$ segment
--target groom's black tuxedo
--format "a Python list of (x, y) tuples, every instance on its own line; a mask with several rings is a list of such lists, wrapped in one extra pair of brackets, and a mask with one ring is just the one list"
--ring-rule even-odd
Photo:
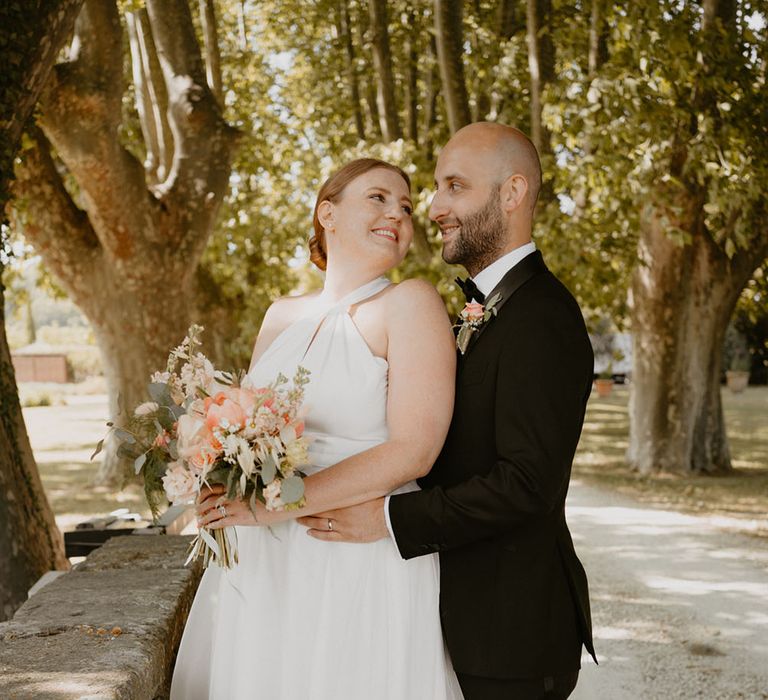
[(441, 618), (453, 665), (459, 674), (504, 679), (542, 678), (572, 673), (579, 668), (582, 643), (594, 657), (586, 574), (575, 553), (563, 512), (573, 460), (592, 383), (593, 355), (582, 316), (572, 295), (547, 269), (539, 252), (532, 253), (511, 269), (491, 294), (501, 292), (498, 314), (481, 327), (458, 362), (454, 415), (444, 448), (429, 475), (421, 483), (423, 491), (393, 496), (389, 504), (390, 521), (400, 552), (405, 559), (440, 551), (441, 575)]

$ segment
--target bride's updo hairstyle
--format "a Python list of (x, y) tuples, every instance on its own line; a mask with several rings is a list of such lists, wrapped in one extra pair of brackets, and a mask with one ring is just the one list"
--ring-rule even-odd
[(382, 168), (395, 172), (402, 177), (410, 191), (411, 183), (407, 174), (397, 166), (375, 158), (359, 158), (348, 163), (335, 172), (324, 182), (319, 191), (313, 214), (313, 222), (314, 234), (309, 240), (310, 260), (321, 270), (325, 271), (327, 264), (327, 253), (325, 241), (325, 232), (318, 218), (318, 209), (320, 204), (325, 201), (335, 203), (339, 201), (347, 185), (358, 177), (373, 169)]

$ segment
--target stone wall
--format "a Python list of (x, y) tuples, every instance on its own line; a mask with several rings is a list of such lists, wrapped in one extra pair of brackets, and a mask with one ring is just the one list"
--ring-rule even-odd
[(202, 572), (200, 566), (184, 567), (190, 537), (159, 535), (137, 535), (112, 539), (72, 570), (46, 586), (27, 601), (10, 621), (0, 624), (0, 697), (4, 700), (150, 700), (167, 697), (173, 663), (185, 622)]

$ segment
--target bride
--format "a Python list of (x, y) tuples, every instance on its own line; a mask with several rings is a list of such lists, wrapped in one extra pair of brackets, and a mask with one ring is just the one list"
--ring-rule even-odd
[(403, 260), (413, 237), (409, 178), (400, 168), (368, 157), (348, 163), (328, 179), (319, 191), (313, 219), (315, 234), (310, 241), (311, 260), (327, 273), (322, 292), (278, 300), (267, 312), (255, 346), (249, 374), (257, 384), (268, 384), (280, 373), (292, 377), (298, 364), (312, 372), (305, 393), (306, 431), (310, 445), (305, 509), (287, 513), (269, 513), (261, 507), (255, 515), (241, 501), (226, 501), (219, 487), (207, 493), (198, 507), (199, 522), (214, 528), (236, 526), (240, 562), (231, 570), (209, 567), (203, 576), (185, 628), (173, 676), (171, 700), (221, 699), (226, 700), (460, 700), (461, 692), (444, 649), (438, 608), (439, 578), (437, 554), (403, 561), (391, 539), (365, 544), (327, 543), (311, 538), (295, 518), (367, 501), (393, 492), (417, 489), (415, 479), (427, 472), (438, 455), (449, 426), (454, 395), (455, 351), (450, 325), (439, 296), (429, 284), (415, 279), (392, 285), (383, 275)]

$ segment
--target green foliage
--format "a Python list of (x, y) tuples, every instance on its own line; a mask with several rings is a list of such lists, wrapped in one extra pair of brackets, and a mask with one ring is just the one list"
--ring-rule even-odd
[[(718, 24), (704, 37), (699, 2), (605, 3), (601, 61), (591, 72), (588, 63), (590, 4), (555, 0), (550, 34), (555, 48), (555, 79), (544, 89), (544, 121), (551, 138), (551, 152), (542, 156), (547, 196), (540, 204), (534, 236), (550, 266), (578, 297), (592, 327), (607, 315), (621, 329), (628, 318), (626, 291), (637, 260), (638, 233), (644, 208), (651, 205), (665, 222), (667, 235), (683, 246), (705, 231), (729, 257), (753, 244), (768, 217), (762, 194), (768, 185), (768, 112), (764, 105), (765, 83), (765, 2), (738, 1), (735, 25)], [(436, 149), (450, 137), (439, 93), (434, 118), (428, 122), (430, 81), (437, 78), (430, 46), (434, 20), (430, 0), (388, 2), (389, 29), (400, 121), (407, 135), (409, 78), (415, 71), (417, 139), (383, 144), (368, 97), (376, 86), (366, 0), (266, 0), (258, 3), (216, 0), (227, 120), (243, 133), (228, 192), (198, 274), (208, 338), (225, 338), (224, 355), (205, 348), (220, 365), (246, 366), (263, 313), (275, 297), (318, 287), (322, 278), (308, 265), (306, 248), (315, 193), (330, 171), (349, 159), (369, 154), (400, 164), (412, 175), (416, 228), (424, 234), (392, 279), (420, 276), (435, 284), (454, 313), (462, 301), (452, 281), (456, 273), (441, 261), (438, 233), (427, 217)], [(494, 119), (530, 131), (530, 85), (524, 7), (517, 4), (503, 36), (497, 0), (464, 3), (465, 70), (473, 117)], [(139, 158), (144, 154), (127, 54), (121, 139)], [(343, 5), (350, 19), (354, 62), (351, 66), (341, 32)], [(692, 198), (700, 204), (699, 229), (693, 229), (683, 205)], [(133, 11), (143, 4), (138, 0), (121, 0), (121, 11)], [(360, 103), (353, 102), (351, 72), (359, 82)], [(357, 136), (356, 113), (362, 117), (366, 138)]]

